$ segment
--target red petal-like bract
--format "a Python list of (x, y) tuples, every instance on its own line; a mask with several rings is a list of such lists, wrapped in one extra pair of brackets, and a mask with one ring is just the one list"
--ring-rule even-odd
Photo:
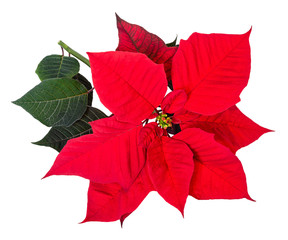
[(256, 140), (265, 133), (272, 131), (262, 127), (254, 122), (246, 116), (235, 106), (233, 106), (225, 111), (211, 116), (207, 116), (194, 113), (188, 112), (182, 115), (176, 115), (177, 119), (181, 119), (181, 129), (192, 128), (199, 128), (207, 132), (215, 134), (215, 140), (220, 143), (228, 147), (234, 153), (239, 149), (248, 145)]
[(173, 59), (172, 76), (174, 89), (184, 89), (189, 97), (185, 107), (189, 111), (205, 115), (212, 115), (223, 111), (234, 105), (240, 101), (239, 95), (248, 82), (251, 62), (250, 57), (250, 52), (249, 37), (251, 30), (246, 33), (241, 35), (227, 34), (205, 34), (193, 33), (187, 41), (181, 40), (179, 48)]
[(122, 225), (125, 218), (131, 214), (140, 204), (151, 190), (153, 192), (153, 188), (148, 176), (146, 168), (145, 167), (127, 191), (122, 188), (117, 184), (102, 184), (90, 182), (88, 193), (88, 201), (86, 219), (82, 222), (93, 221), (113, 221), (120, 220)]
[(164, 132), (165, 131), (161, 128), (157, 126), (159, 125), (155, 122), (152, 122), (147, 124), (140, 130), (139, 137), (139, 145), (144, 147), (146, 148), (150, 147), (149, 146), (153, 141), (156, 137), (160, 137), (163, 136)]
[(175, 90), (166, 95), (161, 104), (161, 107), (164, 113), (174, 113), (182, 109), (184, 106), (187, 100), (187, 96), (184, 90)]
[(184, 215), (184, 208), (187, 197), (189, 193), (189, 187), (194, 167), (193, 158), (193, 154), (189, 148), (186, 144), (180, 141), (164, 136), (155, 138), (153, 142), (150, 145), (147, 151), (147, 158), (148, 170), (150, 178), (156, 191), (169, 203), (178, 209)]
[(130, 124), (118, 122), (113, 115), (113, 117), (100, 119), (95, 121), (91, 124), (95, 134), (87, 135), (69, 140), (56, 159), (52, 167), (45, 177), (52, 175), (77, 175), (98, 183), (117, 183), (126, 189), (131, 185), (143, 167), (145, 162), (145, 152), (143, 148), (138, 145), (139, 132), (143, 125), (137, 126)]
[(163, 66), (153, 63), (148, 57), (141, 53), (121, 52), (106, 52), (104, 53), (88, 53), (91, 66), (92, 75), (94, 86), (102, 103), (113, 113), (119, 121), (135, 123), (137, 124), (151, 115), (155, 108), (157, 108), (161, 102), (167, 90), (167, 83)]
[(170, 81), (171, 79), (171, 73), (172, 59), (177, 50), (177, 47), (167, 47), (163, 40), (156, 35), (151, 33), (147, 31), (142, 27), (134, 24), (131, 24), (123, 20), (116, 14), (117, 21), (117, 25), (119, 37), (119, 44), (116, 50), (118, 51), (139, 52), (147, 55), (150, 59), (156, 63), (160, 64), (164, 64), (166, 75), (167, 73), (167, 80)]
[(185, 142), (192, 150), (194, 154), (194, 159), (195, 167), (190, 186), (190, 195), (198, 199), (236, 199), (245, 198), (252, 200), (247, 192), (246, 177), (241, 163), (237, 157), (227, 148), (214, 140), (213, 134), (207, 133), (200, 129), (194, 128), (186, 129), (175, 135), (174, 138)]

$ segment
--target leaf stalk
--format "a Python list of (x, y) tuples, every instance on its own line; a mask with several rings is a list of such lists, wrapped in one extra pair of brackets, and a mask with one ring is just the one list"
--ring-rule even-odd
[(65, 42), (59, 41), (58, 44), (63, 48), (70, 54), (77, 58), (77, 59), (81, 61), (85, 64), (90, 67), (90, 63), (89, 60), (82, 55), (77, 52), (64, 43)]

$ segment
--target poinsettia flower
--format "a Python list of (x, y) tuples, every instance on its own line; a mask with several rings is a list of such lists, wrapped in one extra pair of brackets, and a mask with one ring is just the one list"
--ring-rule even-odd
[[(176, 90), (165, 96), (167, 89), (167, 82), (163, 65), (155, 64), (146, 56), (140, 53), (122, 52), (88, 53), (90, 61), (94, 86), (102, 103), (113, 113), (112, 117), (91, 122), (93, 133), (69, 141), (60, 153), (46, 176), (55, 175), (77, 175), (91, 180), (88, 195), (87, 215), (84, 221), (106, 221), (123, 220), (136, 209), (150, 191), (156, 190), (166, 201), (175, 207), (183, 214), (186, 199), (189, 194), (199, 199), (233, 199), (246, 198), (252, 200), (248, 194), (245, 174), (241, 163), (232, 151), (253, 141), (262, 129), (255, 130), (256, 134), (252, 137), (241, 137), (241, 127), (236, 131), (237, 123), (232, 126), (232, 136), (229, 136), (229, 115), (239, 100), (239, 95), (248, 82), (250, 68), (250, 51), (248, 39), (250, 32), (242, 35), (206, 34), (194, 34), (186, 41), (181, 41), (179, 49), (173, 59), (172, 76)], [(207, 119), (209, 125), (216, 113), (220, 114), (224, 123), (219, 127), (226, 131), (200, 126), (193, 122), (197, 115)], [(172, 136), (166, 131), (179, 123), (183, 129)], [(242, 121), (253, 129), (258, 127), (242, 116)], [(147, 120), (156, 115), (155, 121)], [(227, 142), (231, 141), (231, 147)]]

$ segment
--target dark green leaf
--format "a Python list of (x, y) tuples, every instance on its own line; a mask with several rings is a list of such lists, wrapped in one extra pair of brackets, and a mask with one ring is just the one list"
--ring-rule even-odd
[(84, 85), (73, 79), (63, 78), (61, 79), (51, 79), (43, 81), (28, 92), (24, 96), (17, 100), (13, 102), (13, 103), (22, 107), (23, 108), (42, 123), (47, 126), (68, 126), (72, 125), (75, 121), (80, 119), (86, 111), (87, 107), (88, 92)]
[(166, 44), (167, 47), (175, 47), (176, 46), (177, 38), (179, 36), (176, 36), (175, 40), (172, 42)]
[(71, 57), (67, 57), (60, 55), (49, 55), (51, 56), (46, 56), (39, 64), (36, 70), (36, 73), (39, 77), (41, 81), (44, 80), (52, 78), (71, 78), (76, 75), (79, 71), (80, 66), (78, 61), (75, 58)]
[[(88, 91), (92, 89), (92, 85), (91, 84), (84, 76), (79, 73), (72, 78), (77, 80), (85, 86)], [(93, 91), (90, 91), (88, 95), (88, 105), (90, 106), (92, 105), (93, 95)]]
[(88, 107), (87, 110), (81, 119), (77, 121), (72, 125), (69, 127), (52, 127), (51, 129), (43, 139), (39, 141), (34, 143), (34, 144), (38, 145), (51, 147), (60, 152), (65, 145), (69, 139), (75, 138), (83, 135), (92, 133), (92, 131), (91, 126), (87, 123), (89, 122), (103, 118), (107, 117), (103, 112), (97, 109), (92, 107)]

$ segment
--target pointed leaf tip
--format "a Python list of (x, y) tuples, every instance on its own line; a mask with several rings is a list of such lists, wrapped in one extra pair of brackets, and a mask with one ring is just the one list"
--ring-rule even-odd
[(49, 170), (41, 179), (42, 180), (52, 175), (54, 174), (50, 174), (50, 171)]
[(166, 44), (167, 47), (175, 47), (176, 45), (177, 40), (178, 36), (177, 33), (175, 39), (171, 42)]
[(246, 198), (248, 200), (253, 201), (251, 202), (256, 202), (256, 200), (252, 199), (249, 194), (248, 194)]
[(69, 126), (82, 117), (87, 108), (88, 96), (88, 92), (84, 85), (76, 80), (68, 78), (55, 78), (53, 79), (49, 79), (49, 81), (43, 81), (32, 89), (19, 99), (14, 102), (16, 104), (20, 106), (43, 124), (47, 126)]
[(120, 222), (121, 228), (123, 228), (124, 220), (132, 213), (125, 213), (127, 214), (123, 214), (120, 218)]
[(85, 218), (85, 219), (78, 223), (78, 224), (82, 224), (88, 222), (87, 218)]
[(249, 33), (249, 36), (251, 34), (252, 30), (252, 24), (251, 26), (247, 33)]

